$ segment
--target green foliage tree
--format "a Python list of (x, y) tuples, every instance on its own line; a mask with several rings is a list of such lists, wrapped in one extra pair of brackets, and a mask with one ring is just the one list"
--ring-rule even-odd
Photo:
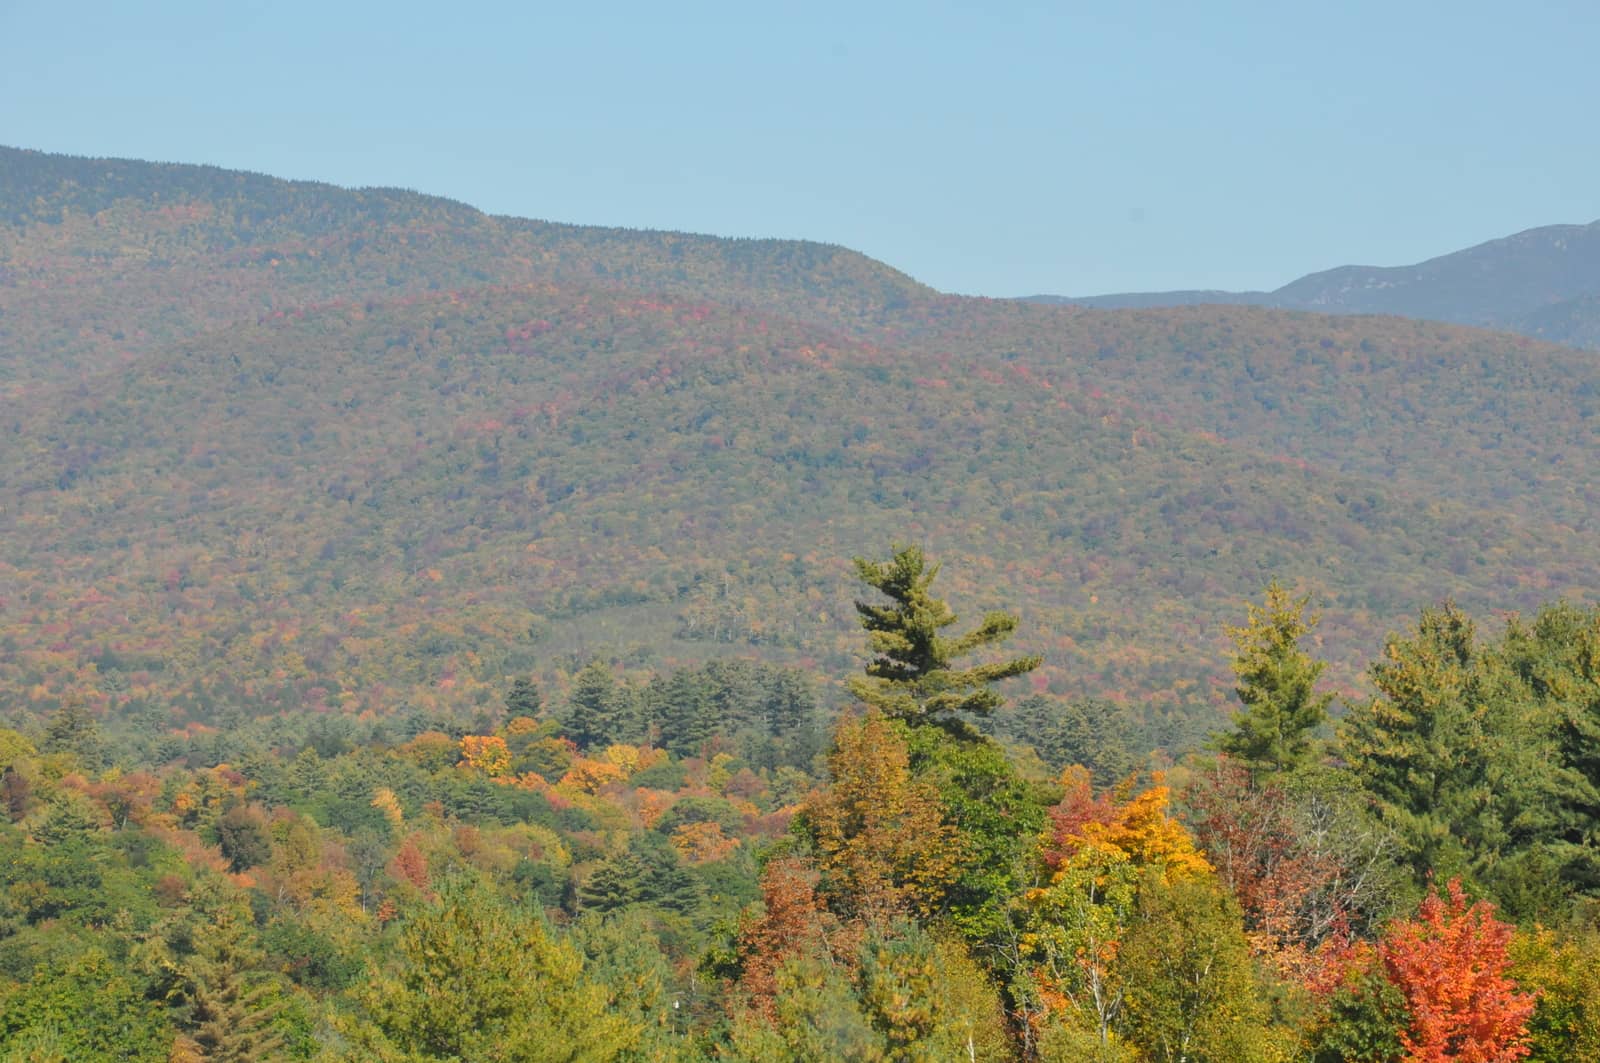
[(1312, 734), (1325, 720), (1332, 695), (1315, 693), (1315, 683), (1326, 665), (1311, 658), (1300, 646), (1300, 641), (1315, 629), (1319, 617), (1305, 614), (1310, 595), (1295, 598), (1275, 579), (1266, 588), (1263, 605), (1248, 604), (1248, 621), (1244, 626), (1225, 629), (1236, 645), (1231, 666), (1239, 681), (1235, 692), (1245, 709), (1235, 716), (1232, 730), (1220, 736), (1216, 744), (1223, 751), (1245, 763), (1257, 776), (1273, 776), (1305, 765), (1313, 753)]
[(61, 970), (39, 970), (29, 982), (8, 990), (0, 985), (0, 1052), (6, 1060), (72, 1063), (82, 1060), (124, 1060), (133, 1063), (163, 1063), (173, 1038), (158, 1005), (146, 999), (137, 980), (97, 948), (71, 959)]
[(727, 1049), (720, 1057), (739, 1063), (768, 1063), (774, 1059), (797, 1063), (832, 1063), (843, 1060), (877, 1063), (889, 1059), (885, 1039), (869, 1018), (844, 967), (808, 951), (784, 961), (776, 970), (775, 1013), (771, 1021), (751, 1008), (734, 1017)]
[(1116, 959), (1126, 983), (1128, 1036), (1150, 1059), (1174, 1063), (1266, 1063), (1279, 1057), (1280, 1047), (1268, 1025), (1266, 1008), (1257, 986), (1238, 907), (1211, 875), (1150, 877), (1140, 886), (1136, 913)]
[[(1533, 865), (1542, 864), (1556, 819), (1554, 791), (1571, 779), (1563, 766), (1547, 710), (1508, 664), (1504, 649), (1480, 644), (1472, 620), (1451, 604), (1424, 611), (1411, 637), (1392, 637), (1369, 673), (1379, 695), (1351, 707), (1339, 734), (1342, 757), (1373, 800), (1383, 821), (1398, 837), (1401, 855), (1420, 886), (1431, 876), (1467, 876), (1504, 886), (1503, 900), (1526, 884)], [(1549, 898), (1530, 897), (1527, 905), (1546, 907)]]
[(1369, 948), (1365, 955), (1348, 964), (1338, 984), (1329, 995), (1308, 1037), (1308, 1050), (1314, 1063), (1399, 1063), (1404, 1053), (1400, 1033), (1409, 1024), (1409, 1014), (1404, 996), (1386, 975), (1374, 951)]
[(622, 687), (609, 664), (597, 658), (584, 667), (574, 678), (564, 725), (565, 735), (583, 749), (601, 747), (630, 738), (634, 724), (630, 692)]
[(238, 872), (269, 862), (272, 855), (271, 839), (264, 816), (257, 810), (238, 802), (220, 816), (216, 825), (219, 846), (230, 863), (231, 870)]
[(537, 685), (530, 677), (520, 676), (514, 679), (505, 700), (508, 718), (526, 717), (532, 719), (537, 718), (542, 706), (542, 699)]
[(948, 1060), (1004, 1060), (1012, 1056), (1000, 997), (984, 971), (957, 941), (940, 940), (913, 922), (875, 929), (862, 945), (859, 972), (859, 997), (869, 1018), (885, 1037), (889, 1059), (911, 1063), (936, 1063)]
[(481, 887), (458, 882), (443, 890), (440, 901), (410, 917), (391, 961), (354, 994), (376, 1028), (356, 1031), (359, 1047), (378, 1059), (477, 1060), (486, 1063), (597, 1063), (619, 1059), (638, 1039), (640, 1030), (608, 1007), (608, 991), (585, 976), (579, 950), (554, 938), (541, 917), (509, 906)]
[(881, 563), (858, 557), (854, 561), (858, 578), (890, 599), (888, 606), (856, 601), (856, 608), (874, 658), (866, 667), (866, 675), (852, 678), (850, 688), (859, 699), (893, 719), (933, 723), (963, 732), (969, 727), (958, 715), (989, 716), (1004, 700), (991, 684), (1031, 671), (1043, 662), (1037, 655), (959, 669), (951, 665), (956, 658), (1001, 642), (1015, 632), (1017, 617), (1000, 611), (988, 613), (975, 630), (951, 639), (939, 633), (959, 619), (944, 600), (933, 597), (929, 589), (940, 568), (928, 565), (920, 546), (895, 546), (891, 560)]
[(688, 994), (680, 989), (663, 944), (652, 925), (651, 914), (637, 909), (609, 915), (586, 914), (573, 924), (570, 943), (583, 953), (585, 973), (608, 991), (615, 1012), (640, 1031), (638, 1040), (617, 1057), (626, 1063), (684, 1063), (701, 1058), (686, 1031), (691, 1017), (684, 1003)]
[(1030, 869), (1032, 850), (1047, 821), (1046, 806), (1050, 803), (1043, 789), (1023, 779), (997, 743), (982, 737), (956, 738), (942, 727), (897, 725), (903, 728), (912, 776), (937, 794), (944, 822), (960, 841), (954, 879), (946, 888), (942, 906), (955, 926), (974, 946), (1005, 934), (1011, 924), (1006, 911), (1010, 898), (1022, 888)]

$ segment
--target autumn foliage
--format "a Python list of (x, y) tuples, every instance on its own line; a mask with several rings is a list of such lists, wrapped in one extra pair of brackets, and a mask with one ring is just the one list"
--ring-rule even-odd
[(1443, 897), (1431, 888), (1414, 919), (1392, 925), (1379, 949), (1385, 970), (1404, 995), (1410, 1014), (1410, 1026), (1400, 1035), (1410, 1063), (1511, 1063), (1528, 1055), (1527, 1023), (1535, 1008), (1535, 996), (1521, 990), (1507, 974), (1509, 947), (1516, 928), (1495, 918), (1493, 906), (1483, 901), (1469, 903), (1458, 879), (1450, 881)]

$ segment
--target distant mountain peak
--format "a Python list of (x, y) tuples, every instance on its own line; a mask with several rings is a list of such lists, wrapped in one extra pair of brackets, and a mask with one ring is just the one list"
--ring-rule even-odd
[(1271, 292), (1182, 291), (1151, 293), (1123, 293), (1082, 298), (1035, 296), (1028, 301), (1069, 304), (1106, 309), (1149, 308), (1204, 304), (1254, 305), (1335, 314), (1385, 314), (1513, 331), (1572, 346), (1589, 347), (1600, 340), (1600, 221), (1584, 224), (1558, 224), (1534, 228), (1410, 265), (1389, 267), (1346, 265), (1309, 274)]

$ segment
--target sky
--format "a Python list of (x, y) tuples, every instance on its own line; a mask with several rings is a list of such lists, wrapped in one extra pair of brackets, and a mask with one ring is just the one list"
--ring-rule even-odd
[(609, 4), (336, 2), (0, 0), (0, 143), (55, 152), (210, 164), (347, 185), (401, 186), (446, 196), (494, 213), (580, 223), (828, 241), (861, 250), (945, 291), (1000, 296), (1205, 288), (1270, 290), (1310, 271), (1346, 264), (1403, 265), (1534, 226), (1599, 220), (1600, 3), (1571, 2), (1142, 2), (975, 4), (874, 2)]

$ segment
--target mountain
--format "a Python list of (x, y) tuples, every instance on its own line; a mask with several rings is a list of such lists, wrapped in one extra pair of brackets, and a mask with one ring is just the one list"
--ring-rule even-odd
[(580, 227), (496, 217), (415, 192), (337, 189), (201, 168), (69, 158), (0, 151), (0, 537), (0, 697), (39, 709), (74, 694), (108, 711), (162, 713), (175, 727), (228, 713), (472, 711), (524, 673), (558, 685), (595, 653), (630, 664), (683, 663), (734, 652), (808, 664), (837, 679), (860, 667), (850, 559), (914, 538), (945, 563), (942, 590), (971, 611), (1008, 607), (1024, 615), (1017, 648), (1046, 654), (1041, 686), (1131, 701), (1172, 744), (1214, 724), (1229, 700), (1224, 630), (1273, 575), (1315, 594), (1325, 615), (1320, 645), (1341, 685), (1417, 607), (1451, 595), (1471, 609), (1520, 609), (1600, 583), (1600, 529), (1594, 521), (1600, 371), (1584, 353), (1519, 337), (1448, 325), (1231, 306), (1112, 311), (946, 296), (844, 247)]
[(1323, 313), (1386, 314), (1503, 329), (1577, 347), (1600, 347), (1600, 221), (1586, 225), (1556, 225), (1533, 229), (1410, 266), (1396, 267), (1347, 266), (1308, 275), (1272, 292), (1230, 292), (1184, 291), (1161, 293), (1135, 293), (1078, 298), (1039, 296), (1033, 300), (1111, 309), (1193, 305), (1199, 303), (1266, 306)]

